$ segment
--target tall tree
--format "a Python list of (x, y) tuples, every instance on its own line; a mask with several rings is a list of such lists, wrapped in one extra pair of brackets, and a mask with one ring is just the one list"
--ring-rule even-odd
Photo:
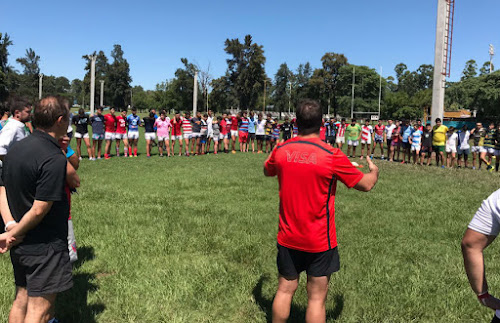
[(281, 117), (281, 113), (288, 108), (288, 104), (290, 103), (290, 87), (293, 75), (292, 71), (288, 67), (286, 63), (282, 63), (275, 76), (275, 84), (273, 94), (275, 106), (279, 111)]
[(227, 59), (229, 79), (232, 87), (234, 87), (238, 100), (240, 109), (250, 109), (256, 106), (259, 95), (263, 90), (264, 80), (266, 77), (264, 66), (266, 60), (264, 53), (263, 46), (253, 42), (251, 35), (246, 35), (243, 43), (238, 39), (226, 39), (225, 44), (225, 52), (232, 57)]
[(324, 72), (324, 79), (325, 85), (328, 95), (328, 110), (330, 110), (331, 102), (333, 99), (333, 112), (335, 116), (337, 113), (338, 104), (337, 100), (338, 94), (337, 88), (339, 73), (340, 68), (348, 64), (348, 60), (343, 54), (333, 53), (330, 52), (325, 54), (321, 59)]
[[(490, 74), (490, 61), (486, 61), (480, 69), (480, 73), (481, 77), (483, 75)], [(492, 69), (494, 72), (494, 66), (495, 65), (491, 64)]]
[(10, 39), (9, 35), (6, 33), (4, 34), (0, 33), (0, 103), (6, 100), (8, 96), (9, 92), (8, 79), (8, 75), (12, 70), (8, 64), (8, 58), (9, 54), (8, 47), (14, 44)]
[(20, 77), (20, 85), (17, 91), (20, 95), (27, 97), (33, 100), (37, 99), (39, 77), (40, 69), (39, 65), (40, 61), (40, 56), (38, 56), (32, 48), (26, 50), (25, 56), (21, 58), (17, 58), (16, 60), (23, 68), (23, 73)]
[(477, 76), (477, 64), (475, 60), (471, 59), (472, 60), (467, 61), (464, 69), (462, 73), (461, 81)]
[[(175, 73), (175, 77), (172, 81), (171, 85), (174, 96), (174, 104), (176, 104), (172, 107), (178, 110), (183, 110), (190, 111), (192, 107), (193, 102), (194, 84), (194, 76), (196, 71), (198, 71), (197, 66), (190, 62), (185, 58), (181, 58), (181, 61), (184, 66), (183, 68), (178, 68)], [(202, 96), (200, 92), (200, 87), (198, 87), (198, 106), (202, 107), (203, 101)]]
[(111, 104), (116, 107), (121, 108), (131, 103), (131, 96), (130, 94), (131, 88), (130, 84), (132, 80), (130, 73), (130, 69), (128, 61), (124, 57), (124, 53), (121, 47), (121, 45), (115, 44), (111, 54), (113, 61), (109, 68), (107, 81), (109, 84), (108, 90), (110, 94)]

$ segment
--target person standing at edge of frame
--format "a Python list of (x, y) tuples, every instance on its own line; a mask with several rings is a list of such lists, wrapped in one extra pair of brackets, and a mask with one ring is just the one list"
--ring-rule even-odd
[(306, 322), (325, 322), (326, 318), (325, 306), (330, 276), (334, 272), (338, 271), (340, 267), (335, 225), (335, 204), (336, 184), (338, 179), (348, 187), (367, 192), (374, 187), (378, 179), (378, 169), (368, 157), (367, 161), (370, 173), (364, 174), (354, 167), (344, 153), (320, 140), (319, 133), (322, 122), (322, 109), (316, 101), (304, 100), (297, 109), (297, 120), (299, 131), (299, 136), (277, 145), (264, 164), (264, 176), (277, 176), (279, 182), (280, 210), (277, 242), (278, 289), (273, 302), (272, 319), (275, 323), (286, 322), (290, 314), (290, 308), (293, 296), (298, 286), (300, 273), (306, 270), (307, 276), (308, 305), (306, 312)]

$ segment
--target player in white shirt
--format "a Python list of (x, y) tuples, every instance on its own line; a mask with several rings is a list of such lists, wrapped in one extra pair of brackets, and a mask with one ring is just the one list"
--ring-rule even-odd
[(263, 114), (259, 112), (258, 117), (256, 131), (257, 147), (258, 153), (262, 153), (263, 151), (263, 147), (265, 140), (265, 131), (266, 121), (267, 120), (263, 119)]
[(363, 159), (364, 157), (364, 150), (366, 146), (366, 157), (369, 158), (369, 155), (371, 151), (370, 148), (372, 142), (373, 132), (373, 128), (370, 124), (370, 120), (366, 118), (365, 123), (366, 124), (361, 127), (362, 131), (361, 132), (361, 157), (359, 158)]
[(394, 121), (390, 119), (388, 120), (388, 124), (385, 128), (385, 133), (387, 149), (387, 156), (388, 156), (390, 160), (390, 157), (391, 156), (390, 152), (392, 145), (392, 134), (396, 126), (393, 122)]
[(483, 251), (493, 242), (500, 232), (500, 190), (497, 190), (484, 201), (474, 216), (467, 229), (462, 240), (462, 251), (465, 269), (472, 289), (475, 293), (480, 303), (485, 306), (497, 311), (495, 316), (492, 322), (500, 322), (500, 300), (489, 294), (488, 289)]
[(210, 148), (213, 137), (213, 121), (214, 119), (212, 110), (208, 110), (208, 114), (207, 112), (208, 117), (206, 121), (207, 123), (207, 140), (206, 149), (205, 153), (209, 153)]
[(470, 138), (470, 132), (468, 129), (467, 125), (464, 125), (461, 130), (460, 129), (457, 133), (458, 137), (458, 159), (457, 161), (458, 167), (462, 167), (462, 156), (463, 154), (464, 166), (466, 169), (468, 166), (468, 156), (470, 152), (470, 146), (469, 142)]
[(452, 126), (451, 125), (447, 133), (446, 149), (447, 157), (447, 165), (448, 169), (449, 167), (453, 168), (455, 162), (457, 150), (458, 135), (454, 130), (456, 129)]
[(27, 100), (16, 98), (9, 100), (9, 106), (11, 117), (7, 121), (0, 133), (0, 161), (7, 153), (12, 145), (28, 136), (29, 132), (26, 128), (25, 124), (31, 120), (31, 113), (32, 107)]

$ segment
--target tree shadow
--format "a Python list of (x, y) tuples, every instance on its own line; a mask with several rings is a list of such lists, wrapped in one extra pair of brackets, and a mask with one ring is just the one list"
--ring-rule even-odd
[[(272, 305), (273, 299), (269, 299), (265, 298), (262, 294), (262, 287), (265, 281), (269, 280), (269, 277), (266, 275), (262, 275), (253, 290), (253, 295), (256, 302), (259, 306), (266, 316), (266, 320), (268, 323), (272, 323)], [(344, 306), (344, 298), (342, 294), (338, 294), (334, 296), (333, 301), (335, 303), (335, 307), (332, 309), (327, 309), (326, 316), (327, 321), (334, 321), (338, 319), (341, 314)], [(305, 322), (306, 307), (298, 305), (292, 302), (290, 316), (287, 322)]]
[[(73, 275), (73, 288), (59, 295), (56, 304), (56, 316), (61, 322), (82, 323), (96, 323), (96, 316), (105, 310), (105, 305), (101, 303), (88, 305), (88, 294), (98, 290), (98, 286), (92, 282), (96, 280), (96, 275), (91, 273), (78, 273)], [(78, 249), (78, 260), (74, 265), (75, 269), (79, 268), (84, 262), (95, 259), (94, 249), (91, 247), (82, 247)]]

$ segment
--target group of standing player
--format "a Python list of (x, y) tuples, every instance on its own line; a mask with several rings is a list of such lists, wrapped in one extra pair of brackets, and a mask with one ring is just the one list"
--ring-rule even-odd
[(352, 119), (351, 124), (346, 124), (345, 118), (339, 122), (335, 117), (323, 123), (322, 132), (322, 137), (326, 142), (341, 148), (347, 142), (347, 157), (356, 157), (356, 148), (361, 144), (361, 153), (360, 158), (368, 157), (373, 158), (378, 145), (380, 149), (380, 157), (383, 161), (387, 157), (389, 161), (398, 161), (402, 163), (412, 163), (423, 165), (430, 165), (433, 151), (437, 166), (446, 167), (469, 167), (468, 156), (472, 153), (472, 169), (476, 169), (476, 162), (478, 162), (478, 169), (484, 163), (489, 171), (499, 170), (500, 156), (500, 125), (490, 123), (488, 128), (484, 128), (480, 122), (476, 123), (476, 127), (470, 131), (466, 124), (459, 129), (443, 125), (441, 119), (437, 118), (434, 128), (429, 123), (424, 126), (420, 119), (412, 124), (409, 120), (397, 121), (389, 120), (385, 125), (380, 119), (375, 126), (370, 125), (370, 120), (366, 119), (364, 125), (356, 124), (356, 119)]
[[(178, 156), (202, 155), (207, 154), (212, 150), (215, 155), (219, 152), (236, 153), (236, 143), (239, 142), (239, 148), (241, 152), (267, 153), (271, 151), (276, 143), (282, 140), (287, 140), (297, 135), (297, 126), (286, 117), (284, 123), (280, 124), (268, 113), (264, 119), (264, 114), (244, 111), (233, 115), (225, 112), (220, 116), (214, 116), (211, 110), (204, 114), (198, 112), (192, 117), (189, 111), (182, 115), (177, 112), (173, 118), (168, 117), (166, 111), (162, 110), (158, 116), (155, 109), (151, 109), (148, 116), (141, 119), (137, 114), (136, 108), (132, 108), (132, 113), (127, 116), (127, 109), (122, 109), (117, 116), (115, 108), (110, 108), (109, 113), (103, 116), (103, 107), (98, 107), (95, 114), (89, 115), (82, 109), (72, 117), (72, 123), (76, 126), (75, 133), (77, 153), (81, 160), (81, 146), (83, 141), (87, 148), (87, 152), (90, 160), (100, 159), (102, 154), (102, 144), (105, 140), (104, 159), (111, 158), (112, 142), (115, 140), (116, 156), (120, 156), (120, 146), (123, 141), (123, 156), (137, 157), (137, 143), (139, 139), (139, 127), (145, 127), (146, 155), (151, 158), (152, 146), (158, 146), (159, 157), (176, 155), (176, 146), (178, 146)], [(92, 145), (90, 142), (89, 125), (92, 130)]]

